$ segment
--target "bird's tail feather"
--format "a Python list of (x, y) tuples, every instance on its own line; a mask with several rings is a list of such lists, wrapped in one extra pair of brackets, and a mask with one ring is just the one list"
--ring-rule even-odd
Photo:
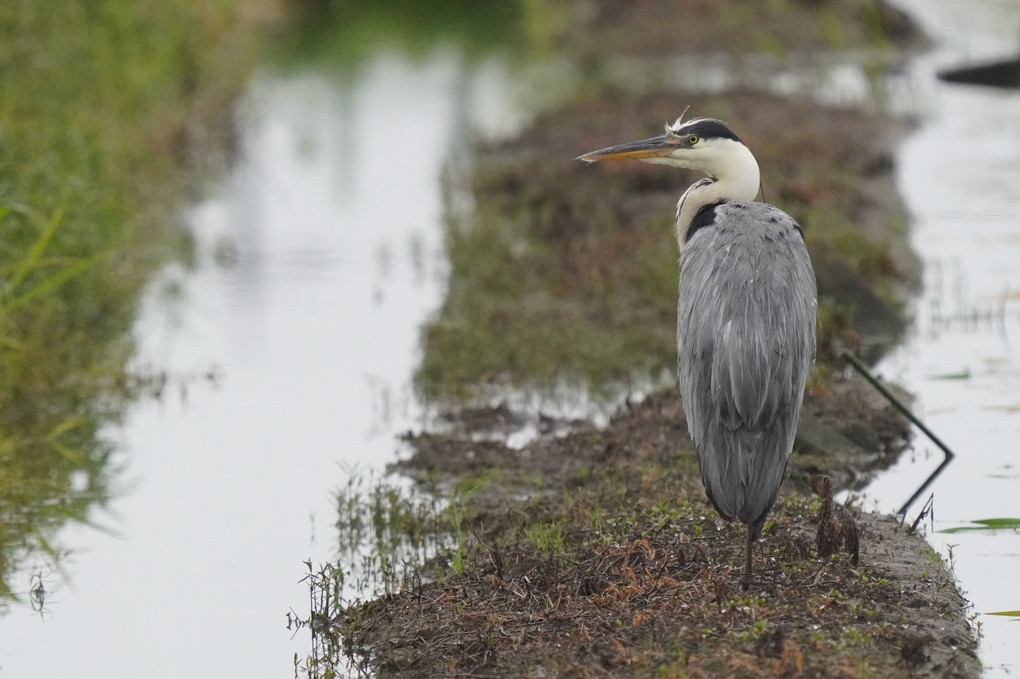
[(729, 520), (735, 518), (751, 526), (754, 538), (758, 537), (765, 519), (777, 496), (793, 441), (791, 433), (779, 425), (761, 431), (733, 430), (722, 427), (711, 427), (709, 436), (698, 447), (702, 478), (708, 497), (720, 515)]

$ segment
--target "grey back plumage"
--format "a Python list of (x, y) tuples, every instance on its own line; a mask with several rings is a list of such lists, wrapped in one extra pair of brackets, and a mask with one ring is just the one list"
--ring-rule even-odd
[(691, 435), (695, 443), (703, 481), (709, 498), (723, 517), (748, 523), (756, 539), (775, 500), (796, 434), (805, 384), (814, 355), (817, 292), (813, 269), (797, 222), (775, 207), (758, 202), (725, 202), (712, 207), (711, 222), (693, 232), (681, 250), (678, 313), (678, 381)]

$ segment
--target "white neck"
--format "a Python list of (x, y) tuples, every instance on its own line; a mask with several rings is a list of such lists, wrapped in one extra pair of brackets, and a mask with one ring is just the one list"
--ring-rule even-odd
[(701, 208), (718, 202), (753, 201), (758, 194), (760, 182), (760, 172), (757, 162), (747, 147), (740, 143), (721, 139), (699, 156), (688, 158), (672, 158), (670, 164), (702, 171), (708, 176), (689, 187), (677, 203), (676, 227), (678, 239), (681, 249), (692, 220)]

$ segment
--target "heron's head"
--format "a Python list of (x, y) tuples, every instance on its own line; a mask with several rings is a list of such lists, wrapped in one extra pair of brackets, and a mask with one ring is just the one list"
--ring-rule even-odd
[(671, 125), (666, 126), (664, 135), (610, 147), (582, 155), (578, 159), (591, 163), (597, 161), (635, 159), (650, 163), (664, 164), (701, 171), (713, 179), (729, 180), (753, 186), (754, 191), (749, 199), (753, 198), (758, 189), (759, 173), (757, 164), (750, 152), (737, 136), (721, 121), (708, 118), (699, 118), (683, 122), (681, 118)]

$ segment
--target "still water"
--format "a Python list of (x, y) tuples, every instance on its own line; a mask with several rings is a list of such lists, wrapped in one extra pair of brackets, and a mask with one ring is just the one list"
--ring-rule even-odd
[[(944, 534), (939, 531), (985, 518), (1020, 517), (1020, 224), (1020, 92), (940, 83), (935, 77), (937, 69), (1013, 56), (1020, 50), (1020, 4), (994, 1), (962, 3), (903, 0), (899, 1), (939, 43), (936, 49), (913, 62), (908, 78), (918, 96), (913, 107), (922, 120), (919, 129), (905, 141), (898, 154), (898, 185), (912, 215), (912, 241), (924, 264), (924, 289), (914, 308), (915, 326), (905, 343), (877, 367), (880, 372), (917, 394), (916, 409), (927, 424), (958, 456), (918, 502), (908, 509), (908, 518), (915, 519), (929, 493), (934, 493), (934, 522), (928, 522), (930, 544), (951, 561), (964, 593), (972, 600), (983, 635), (980, 652), (988, 676), (1016, 675), (1020, 668), (1020, 623), (987, 612), (1020, 609), (1020, 533), (1009, 531)], [(941, 461), (941, 452), (917, 433), (913, 454), (873, 483), (867, 493), (886, 511), (896, 511), (914, 489)]]
[(44, 581), (49, 592), (42, 615), (20, 605), (0, 620), (0, 677), (291, 677), (293, 655), (308, 653), (307, 632), (292, 638), (285, 626), (290, 607), (307, 616), (302, 560), (325, 563), (336, 555), (335, 509), (329, 496), (352, 467), (380, 469), (396, 455), (398, 433), (418, 424), (422, 415), (411, 395), (410, 377), (418, 359), (418, 327), (442, 299), (440, 172), (444, 162), (465, 147), (464, 129), (500, 134), (516, 124), (505, 71), (495, 62), (466, 67), (454, 53), (439, 52), (415, 63), (385, 53), (366, 63), (357, 79), (338, 73), (263, 74), (252, 84), (243, 119), (242, 159), (228, 181), (192, 213), (198, 260), (193, 270), (169, 269), (152, 287), (135, 331), (141, 344), (140, 363), (193, 378), (170, 386), (161, 402), (136, 405), (120, 434), (124, 492), (99, 521), (112, 531), (70, 530), (63, 541), (76, 552), (67, 563), (68, 583), (52, 572)]
[[(63, 541), (78, 550), (67, 564), (68, 582), (50, 573), (45, 611), (16, 608), (0, 621), (0, 676), (151, 677), (290, 676), (292, 656), (309, 650), (303, 633), (292, 639), (284, 626), (291, 605), (303, 614), (302, 560), (326, 561), (335, 554), (331, 493), (353, 466), (380, 468), (397, 454), (396, 434), (423, 421), (409, 383), (418, 359), (418, 328), (442, 300), (441, 171), (465, 158), (464, 130), (493, 135), (516, 130), (527, 113), (508, 70), (496, 60), (468, 66), (452, 51), (412, 61), (385, 52), (365, 64), (358, 75), (317, 71), (260, 75), (251, 86), (242, 133), (242, 158), (229, 179), (191, 214), (199, 252), (193, 269), (167, 269), (152, 287), (136, 330), (142, 348), (139, 363), (194, 378), (172, 386), (161, 402), (137, 405), (120, 433), (125, 491), (100, 522), (111, 531), (73, 530)], [(908, 108), (922, 116), (921, 126), (898, 151), (899, 185), (914, 216), (914, 245), (925, 261), (925, 291), (916, 306), (917, 324), (904, 346), (879, 367), (918, 395), (921, 415), (960, 456), (935, 485), (935, 531), (975, 519), (1020, 515), (1015, 441), (1020, 440), (1020, 365), (1015, 352), (1020, 331), (1020, 187), (1020, 95), (937, 84), (935, 68), (1013, 49), (1020, 34), (1015, 4), (976, 1), (963, 16), (956, 2), (902, 1), (941, 42), (939, 49), (914, 61), (906, 75)], [(979, 613), (1020, 606), (1020, 589), (1015, 585), (1020, 539), (1016, 534), (932, 534), (929, 540), (946, 556), (951, 548), (957, 574)], [(933, 448), (918, 438), (915, 454), (875, 482), (868, 494), (883, 509), (894, 510), (938, 461)], [(991, 677), (1018, 670), (1017, 623), (981, 614), (985, 636), (981, 651)]]

